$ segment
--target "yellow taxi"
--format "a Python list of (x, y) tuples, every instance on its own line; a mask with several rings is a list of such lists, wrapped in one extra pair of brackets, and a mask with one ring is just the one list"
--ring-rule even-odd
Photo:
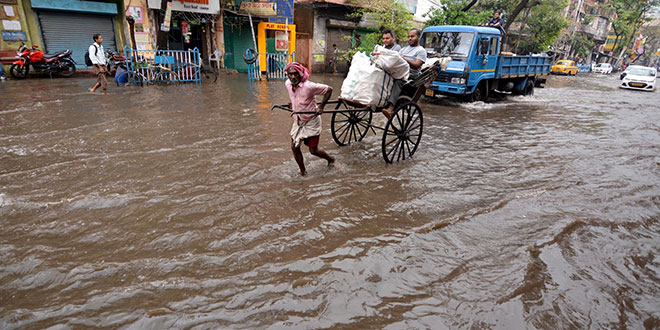
[(556, 74), (576, 75), (578, 73), (578, 69), (574, 61), (570, 60), (566, 60), (564, 59), (563, 60), (559, 60), (556, 64), (552, 66), (551, 71), (551, 73)]

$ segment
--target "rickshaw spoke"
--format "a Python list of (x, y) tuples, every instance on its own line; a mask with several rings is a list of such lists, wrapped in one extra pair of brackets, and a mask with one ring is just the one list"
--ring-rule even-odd
[(358, 125), (359, 125), (366, 129), (369, 129), (369, 125), (365, 124), (361, 122), (359, 122)]
[(352, 125), (350, 125), (349, 134), (347, 135), (348, 139), (348, 144), (352, 143), (351, 142), (351, 138), (353, 134), (354, 128), (354, 126)]
[(407, 140), (404, 140), (404, 142), (408, 149), (408, 152), (409, 158), (412, 157), (412, 149), (408, 143), (409, 141), (409, 139), (405, 139)]
[(346, 139), (349, 137), (350, 133), (350, 127), (345, 129), (344, 130), (340, 136), (342, 140), (342, 144), (346, 145)]
[(341, 138), (346, 135), (349, 130), (350, 129), (345, 126), (347, 126), (349, 124), (345, 124), (344, 127), (346, 127), (341, 129), (339, 134), (337, 137), (338, 139)]
[(347, 126), (351, 124), (349, 122), (345, 122), (345, 123), (341, 125), (341, 126), (337, 128), (337, 131), (340, 131), (342, 130)]
[(393, 148), (387, 153), (388, 159), (389, 157), (392, 153), (393, 152), (397, 152), (395, 151), (399, 148), (400, 144), (400, 140), (397, 139), (397, 144), (395, 144)]
[[(399, 127), (402, 127), (403, 123), (402, 123), (400, 115), (402, 111), (403, 110), (400, 110), (396, 112), (395, 116), (397, 120), (398, 124), (399, 122)], [(393, 121), (392, 121), (393, 123), (395, 122)]]
[(358, 133), (358, 139), (357, 137), (356, 141), (360, 139), (363, 135), (363, 131), (364, 127), (358, 123), (356, 125), (356, 129)]
[(412, 119), (413, 117), (414, 119), (414, 112), (410, 111), (407, 112), (408, 115), (405, 121), (405, 125), (404, 128), (409, 126)]
[(415, 123), (419, 120), (420, 116), (416, 116), (412, 122), (409, 124), (411, 125)]
[(409, 132), (410, 132), (422, 126), (420, 125), (418, 125), (414, 127), (407, 130)]
[(399, 140), (397, 136), (396, 138), (395, 138), (392, 140), (388, 142), (383, 146), (386, 147), (390, 145), (394, 142)]

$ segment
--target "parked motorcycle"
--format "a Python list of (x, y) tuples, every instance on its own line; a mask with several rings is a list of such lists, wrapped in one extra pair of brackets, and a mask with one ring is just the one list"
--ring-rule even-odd
[(125, 63), (126, 59), (125, 56), (121, 55), (114, 51), (110, 50), (106, 52), (106, 60), (108, 72), (109, 72), (112, 76), (118, 67), (122, 67), (126, 69)]
[(70, 77), (76, 72), (75, 63), (71, 56), (72, 52), (68, 50), (52, 54), (45, 54), (35, 45), (30, 49), (22, 41), (17, 53), (19, 59), (13, 62), (10, 68), (10, 75), (16, 79), (24, 79), (30, 71), (30, 64), (36, 72), (49, 73), (49, 74), (56, 73), (63, 77)]

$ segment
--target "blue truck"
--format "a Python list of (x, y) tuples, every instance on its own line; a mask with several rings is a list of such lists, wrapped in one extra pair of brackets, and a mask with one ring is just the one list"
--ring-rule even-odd
[(484, 101), (494, 93), (500, 93), (518, 95), (532, 95), (535, 87), (542, 87), (547, 80), (543, 77), (550, 74), (551, 66), (551, 58), (547, 56), (526, 55), (522, 56), (501, 54), (502, 47), (501, 42), (502, 36), (499, 29), (490, 27), (464, 26), (432, 26), (424, 29), (420, 41), (420, 45), (425, 48), (429, 57), (451, 57), (445, 67), (439, 69), (438, 78), (424, 91), (427, 96), (445, 95), (460, 96), (470, 101)]

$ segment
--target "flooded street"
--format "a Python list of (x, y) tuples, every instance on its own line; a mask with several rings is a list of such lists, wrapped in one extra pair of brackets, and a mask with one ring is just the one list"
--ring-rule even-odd
[[(537, 89), (534, 97), (513, 97), (498, 102), (469, 104), (423, 98), (424, 134), (414, 159), (390, 165), (382, 161), (380, 132), (352, 146), (339, 147), (331, 140), (330, 115), (324, 115), (321, 147), (337, 158), (338, 167), (330, 170), (303, 147), (309, 175), (301, 178), (289, 147), (290, 118), (286, 112), (268, 110), (273, 103), (289, 103), (282, 81), (248, 84), (245, 75), (221, 76), (216, 85), (130, 88), (109, 87), (108, 97), (88, 93), (92, 78), (11, 80), (0, 83), (0, 329), (76, 329), (80, 328), (185, 329), (325, 328), (354, 329), (599, 329), (606, 328), (653, 329), (660, 325), (660, 93), (618, 90), (618, 74), (607, 76), (550, 77), (546, 89)], [(339, 76), (312, 75), (310, 80), (331, 84), (337, 98), (342, 80)]]

